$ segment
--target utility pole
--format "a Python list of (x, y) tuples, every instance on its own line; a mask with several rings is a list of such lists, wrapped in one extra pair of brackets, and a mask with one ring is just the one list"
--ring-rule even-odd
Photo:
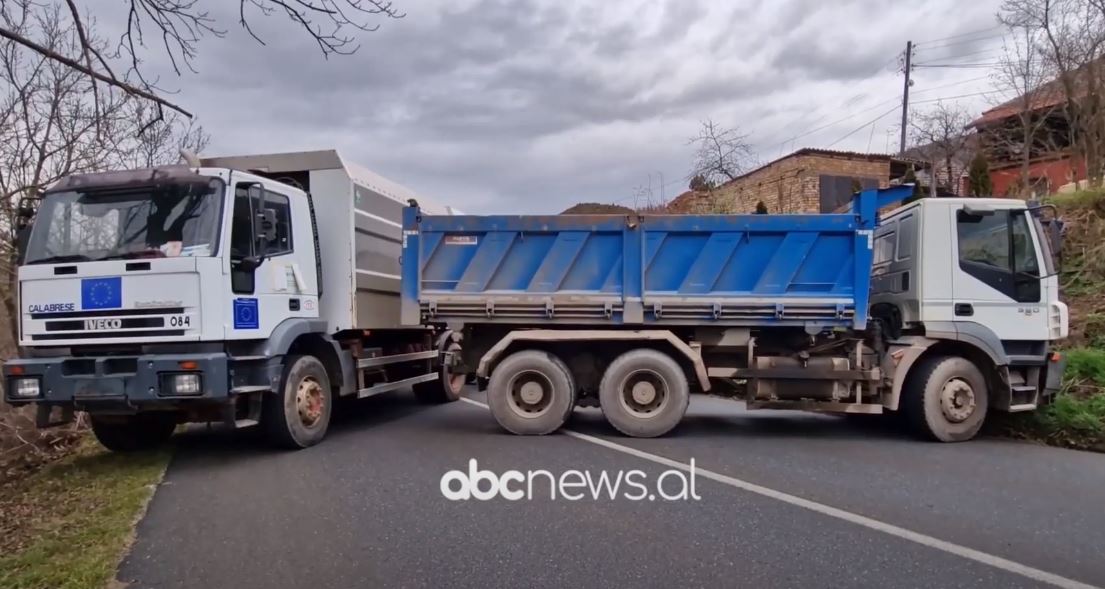
[(911, 78), (910, 78), (912, 66), (911, 62), (913, 47), (912, 41), (907, 41), (904, 59), (904, 84), (902, 108), (901, 120), (900, 143), (900, 154), (904, 153), (906, 149), (907, 128), (908, 114), (909, 91), (911, 83)]

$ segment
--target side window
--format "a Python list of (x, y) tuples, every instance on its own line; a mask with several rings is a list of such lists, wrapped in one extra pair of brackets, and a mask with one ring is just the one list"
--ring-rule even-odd
[(1010, 268), (1008, 242), (1008, 216), (1004, 213), (975, 217), (960, 210), (957, 225), (959, 248), (959, 258), (961, 262), (975, 263), (1002, 269)]
[(289, 253), (293, 250), (291, 227), (290, 200), (287, 196), (269, 191), (266, 196), (266, 207), (275, 210), (275, 221), (276, 237), (268, 243), (268, 256), (274, 256)]
[(1025, 214), (1012, 215), (1013, 262), (1015, 271), (1039, 275), (1039, 266), (1035, 248)]
[(873, 263), (878, 264), (890, 261), (894, 258), (894, 254), (896, 238), (896, 232), (890, 232), (879, 236), (874, 240)]
[(239, 259), (247, 257), (253, 254), (252, 224), (253, 214), (252, 204), (245, 188), (237, 187), (235, 193), (231, 232), (230, 249), (232, 259)]
[(899, 233), (898, 246), (896, 254), (896, 259), (901, 260), (906, 260), (912, 258), (916, 240), (917, 215), (911, 214), (899, 220)]
[[(249, 198), (248, 185), (243, 184), (236, 187), (232, 224), (231, 245), (232, 257), (240, 258), (254, 254), (252, 219), (261, 206), (258, 198)], [(266, 191), (265, 207), (275, 211), (275, 221), (276, 237), (268, 243), (267, 256), (274, 256), (293, 252), (293, 245), (291, 227), (290, 201), (287, 196), (271, 191)]]
[(959, 266), (963, 271), (1018, 302), (1038, 302), (1040, 298), (1040, 287), (1035, 249), (1024, 211), (1000, 211), (986, 215), (975, 215), (960, 209), (957, 213), (957, 232), (959, 255)]
[(1022, 302), (1039, 302), (1041, 294), (1040, 289), (1040, 280), (1036, 277), (1041, 274), (1034, 244), (1025, 213), (1011, 214), (1011, 225), (1012, 251), (1015, 288), (1015, 300)]

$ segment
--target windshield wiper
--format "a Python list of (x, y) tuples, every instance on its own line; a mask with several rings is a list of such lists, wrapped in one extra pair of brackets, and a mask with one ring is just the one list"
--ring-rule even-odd
[(153, 248), (144, 250), (118, 253), (105, 256), (97, 259), (100, 260), (124, 259), (145, 258), (161, 258), (166, 257), (165, 254), (158, 249), (151, 249)]
[(79, 262), (85, 262), (93, 260), (89, 256), (82, 254), (69, 254), (65, 255), (58, 255), (37, 259), (27, 262), (29, 264), (45, 264), (56, 263)]

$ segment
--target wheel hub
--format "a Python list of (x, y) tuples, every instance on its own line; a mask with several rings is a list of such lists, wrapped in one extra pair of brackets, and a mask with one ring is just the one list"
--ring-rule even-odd
[(631, 413), (639, 417), (652, 417), (663, 406), (667, 399), (667, 384), (659, 374), (651, 370), (640, 370), (630, 374), (622, 383), (620, 401), (624, 408)]
[(324, 398), (322, 388), (318, 381), (308, 376), (299, 382), (296, 393), (296, 409), (303, 426), (311, 427), (318, 423), (323, 413), (324, 407)]
[(955, 423), (959, 423), (968, 419), (975, 412), (976, 401), (973, 389), (969, 383), (960, 379), (952, 379), (945, 384), (941, 391), (940, 400), (941, 411), (948, 420)]
[(542, 415), (548, 410), (552, 403), (552, 394), (553, 386), (548, 377), (536, 371), (524, 372), (515, 376), (508, 385), (510, 393), (509, 404), (512, 411), (519, 415), (530, 418)]
[(647, 405), (653, 402), (656, 398), (657, 394), (656, 387), (650, 382), (642, 380), (634, 384), (631, 391), (632, 397), (635, 402), (641, 405)]
[(520, 388), (519, 395), (521, 399), (525, 404), (534, 405), (540, 402), (544, 394), (543, 389), (540, 384), (534, 381), (529, 381), (522, 384)]

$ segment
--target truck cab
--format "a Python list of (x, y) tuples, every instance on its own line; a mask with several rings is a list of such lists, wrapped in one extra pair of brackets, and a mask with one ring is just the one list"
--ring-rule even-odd
[(945, 349), (955, 349), (974, 358), (991, 379), (992, 408), (1019, 412), (1036, 408), (1044, 394), (1057, 388), (1062, 366), (1042, 372), (1052, 361), (1051, 342), (1067, 337), (1069, 316), (1067, 305), (1059, 300), (1059, 285), (1052, 240), (1040, 218), (1047, 212), (1042, 208), (1029, 208), (1023, 200), (988, 198), (923, 199), (900, 208), (883, 219), (874, 236), (872, 276), (872, 313), (905, 348), (902, 357), (908, 362), (914, 354), (934, 346)]
[[(291, 448), (316, 444), (325, 435), (334, 399), (342, 395), (362, 396), (413, 385), (426, 397), (451, 401), (459, 387), (440, 389), (440, 349), (443, 331), (429, 326), (397, 330), (399, 229), (398, 215), (405, 203), (382, 183), (358, 182), (334, 151), (248, 157), (249, 171), (231, 167), (239, 160), (69, 176), (45, 192), (24, 237), (19, 270), (19, 340), (22, 356), (5, 364), (6, 400), (14, 404), (36, 403), (41, 427), (66, 421), (75, 409), (89, 412), (95, 434), (109, 449), (133, 449), (161, 441), (182, 421), (221, 422), (236, 428), (262, 423), (276, 441)], [(363, 278), (395, 277), (361, 292)], [(358, 230), (359, 213), (375, 218), (376, 224)]]

